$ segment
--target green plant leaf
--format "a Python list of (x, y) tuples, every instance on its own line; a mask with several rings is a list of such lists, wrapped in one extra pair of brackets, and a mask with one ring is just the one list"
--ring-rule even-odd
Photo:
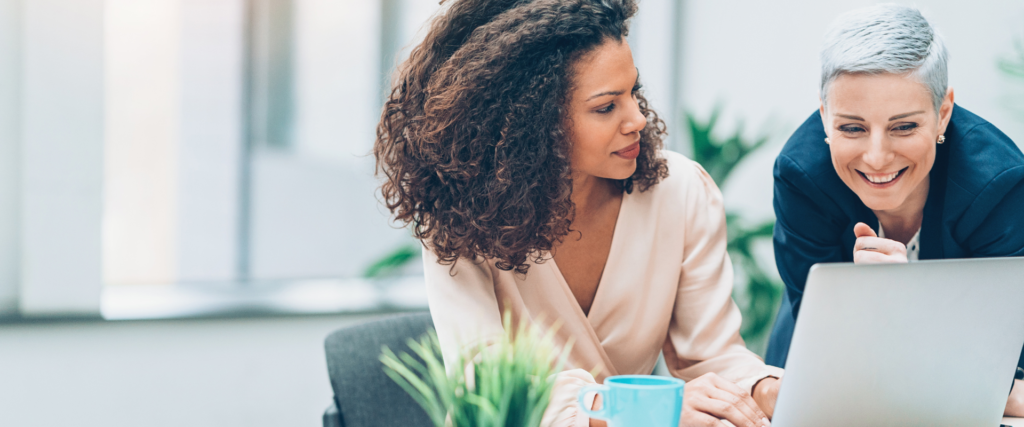
[(407, 243), (398, 247), (371, 264), (363, 273), (363, 278), (378, 278), (387, 276), (395, 272), (420, 256), (420, 247), (414, 243)]
[(1024, 36), (1014, 41), (1015, 53), (1015, 57), (1001, 59), (998, 63), (999, 68), (1005, 73), (1009, 75), (1024, 78)]
[(380, 360), (384, 365), (384, 372), (393, 380), (421, 406), (431, 419), (435, 426), (443, 426), (446, 413), (445, 408), (440, 405), (432, 387), (403, 365), (392, 351), (384, 346)]
[(491, 343), (479, 343), (474, 353), (461, 354), (452, 366), (458, 367), (471, 365), (472, 376), (466, 377), (466, 369), (445, 370), (436, 333), (432, 330), (418, 340), (409, 340), (409, 349), (420, 359), (406, 353), (396, 355), (387, 348), (383, 348), (381, 358), (386, 373), (428, 413), (435, 427), (441, 427), (449, 420), (452, 427), (537, 427), (546, 408), (554, 382), (555, 375), (564, 365), (571, 343), (559, 351), (554, 344), (554, 328), (550, 328), (543, 334), (537, 326), (523, 323), (514, 328), (509, 312), (502, 317), (506, 333)]

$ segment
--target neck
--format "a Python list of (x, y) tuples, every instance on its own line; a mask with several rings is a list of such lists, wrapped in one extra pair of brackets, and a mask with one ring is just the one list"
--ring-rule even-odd
[(885, 232), (887, 238), (907, 244), (912, 237), (920, 228), (923, 221), (923, 212), (927, 199), (930, 186), (930, 176), (927, 176), (913, 193), (912, 192), (900, 207), (888, 210), (873, 210)]
[(590, 175), (573, 175), (573, 191), (571, 195), (571, 199), (575, 206), (576, 210), (576, 218), (585, 217), (590, 213), (598, 210), (609, 202), (615, 199), (617, 193), (621, 193), (617, 188), (614, 182), (610, 180)]

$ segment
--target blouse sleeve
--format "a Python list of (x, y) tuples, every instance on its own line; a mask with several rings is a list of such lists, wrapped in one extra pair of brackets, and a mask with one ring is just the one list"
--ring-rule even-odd
[(722, 196), (712, 179), (698, 164), (694, 163), (692, 176), (688, 176), (684, 204), (686, 211), (683, 218), (685, 230), (682, 269), (672, 318), (663, 351), (667, 366), (673, 376), (687, 380), (712, 372), (748, 390), (759, 380), (768, 376), (782, 377), (782, 369), (765, 365), (759, 357), (747, 349), (739, 333), (741, 314), (731, 297), (733, 286), (733, 270), (727, 251), (725, 217)]
[[(486, 262), (477, 262), (461, 259), (453, 266), (440, 264), (433, 251), (423, 248), (424, 271), (428, 302), (435, 329), (439, 340), (446, 369), (450, 371), (459, 354), (476, 349), (481, 341), (486, 342), (501, 336), (504, 332), (491, 269)], [(542, 425), (548, 427), (585, 427), (589, 425), (589, 417), (578, 411), (577, 396), (583, 386), (596, 383), (594, 376), (582, 369), (572, 369), (557, 374), (549, 405), (543, 417)], [(593, 397), (589, 396), (588, 402), (592, 404)]]
[(494, 289), (494, 283), (491, 271), (486, 263), (460, 259), (453, 266), (440, 264), (436, 255), (425, 247), (423, 253), (424, 272), (428, 303), (435, 330), (440, 342), (443, 357), (447, 370), (454, 369), (449, 365), (467, 350), (473, 350), (482, 341), (488, 341), (504, 334), (499, 307)]

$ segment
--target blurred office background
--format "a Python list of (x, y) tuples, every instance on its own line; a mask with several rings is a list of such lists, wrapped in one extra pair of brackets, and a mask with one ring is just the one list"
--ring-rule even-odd
[[(330, 330), (381, 315), (426, 308), (413, 239), (392, 225), (376, 197), (371, 148), (380, 106), (392, 71), (439, 7), (436, 0), (0, 0), (0, 425), (7, 426), (243, 426), (316, 425), (331, 396), (321, 342)], [(699, 122), (720, 111), (714, 135), (769, 142), (745, 158), (723, 186), (728, 208), (748, 224), (771, 221), (771, 164), (783, 141), (818, 105), (818, 46), (826, 27), (839, 13), (875, 2), (642, 0), (629, 38), (649, 99), (670, 125), (671, 147), (690, 156), (689, 117)], [(1018, 143), (1024, 142), (1024, 81), (999, 70), (999, 61), (1017, 58), (1014, 42), (1024, 40), (1024, 4), (1018, 0), (987, 0), (968, 4), (951, 0), (921, 0), (916, 2), (946, 38), (951, 54), (950, 78), (958, 103), (994, 123)], [(776, 281), (769, 239), (760, 239), (753, 248), (760, 266)], [(737, 298), (749, 297), (743, 272), (737, 280)], [(751, 348), (762, 351), (764, 334), (752, 333)]]

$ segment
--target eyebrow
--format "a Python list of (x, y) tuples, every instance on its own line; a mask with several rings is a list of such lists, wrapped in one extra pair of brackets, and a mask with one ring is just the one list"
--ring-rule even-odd
[(602, 92), (594, 95), (588, 98), (587, 101), (589, 101), (596, 98), (604, 96), (612, 95), (617, 96), (621, 95), (625, 92), (623, 91), (605, 91), (607, 92)]
[[(599, 97), (611, 95), (616, 96), (622, 95), (625, 91), (606, 91), (591, 96), (585, 101), (589, 101)], [(637, 76), (635, 80), (634, 85), (636, 85), (639, 80), (639, 71), (637, 67)]]
[(923, 109), (922, 111), (918, 111), (901, 114), (894, 116), (889, 119), (889, 121), (892, 121), (908, 117), (913, 115), (920, 114), (924, 113)]
[[(910, 112), (896, 115), (889, 118), (889, 121), (893, 121), (915, 115), (925, 113), (922, 109), (921, 111)], [(842, 114), (836, 114), (836, 116), (853, 120), (862, 121), (866, 121), (862, 118), (857, 116)]]

